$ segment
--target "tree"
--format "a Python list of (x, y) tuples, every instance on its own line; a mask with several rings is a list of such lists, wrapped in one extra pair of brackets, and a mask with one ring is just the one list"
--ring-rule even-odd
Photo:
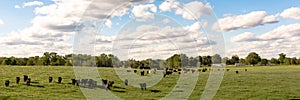
[(280, 63), (280, 64), (284, 64), (285, 62), (284, 61), (286, 57), (286, 54), (282, 53), (279, 54), (279, 59), (278, 59)]
[(216, 55), (213, 55), (211, 59), (212, 61), (212, 63), (216, 64), (221, 63), (222, 58), (221, 57), (219, 54), (214, 54)]
[(261, 60), (260, 56), (256, 53), (255, 52), (251, 52), (251, 54), (250, 52), (246, 58), (246, 60), (247, 64), (254, 65), (261, 61)]
[(270, 63), (273, 64), (279, 64), (280, 62), (275, 58), (271, 58)]
[(266, 59), (261, 59), (260, 65), (261, 64), (265, 66), (267, 66), (268, 62), (268, 60)]
[(228, 61), (229, 63), (229, 58), (228, 57), (224, 57), (222, 60), (222, 64), (223, 63), (227, 64), (225, 65), (229, 64)]
[(233, 55), (230, 60), (231, 64), (239, 63), (239, 59), (238, 55)]

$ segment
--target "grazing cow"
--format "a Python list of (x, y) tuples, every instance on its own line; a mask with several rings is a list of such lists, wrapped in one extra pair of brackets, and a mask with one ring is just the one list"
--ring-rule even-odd
[(80, 80), (76, 80), (76, 84), (78, 87), (80, 83), (81, 85), (81, 81)]
[(207, 70), (207, 68), (205, 68), (201, 71), (204, 72), (208, 71)]
[(237, 74), (240, 72), (236, 71), (236, 75)]
[(49, 83), (51, 83), (53, 81), (53, 77), (50, 76), (49, 79)]
[(193, 74), (195, 71), (194, 69), (190, 71), (192, 71)]
[(178, 70), (178, 74), (181, 74), (180, 70), (179, 72)]
[(230, 69), (227, 69), (227, 71), (230, 71)]
[(134, 73), (137, 73), (137, 70), (134, 70)]
[(168, 71), (167, 70), (166, 75), (169, 75), (173, 73), (172, 71)]
[(140, 83), (141, 90), (146, 90), (146, 83)]
[(105, 85), (103, 86), (107, 85), (107, 80), (102, 79), (102, 85)]
[(58, 83), (62, 83), (62, 77), (58, 77)]
[(128, 79), (124, 79), (126, 80), (124, 82), (127, 87), (128, 84)]
[(27, 75), (23, 75), (24, 77), (24, 82), (26, 82), (28, 78), (28, 76)]
[(76, 83), (77, 83), (75, 79), (71, 79), (72, 83), (72, 85), (76, 85)]
[(88, 79), (81, 79), (81, 83), (85, 86), (86, 86)]
[(20, 81), (20, 77), (16, 77), (16, 82), (18, 85)]
[(26, 82), (27, 85), (30, 85), (31, 81), (31, 79), (29, 77)]
[(107, 85), (107, 89), (111, 89), (112, 85), (113, 87), (114, 81), (109, 81)]
[(201, 72), (201, 69), (198, 69), (199, 72)]
[(247, 69), (244, 70), (247, 71)]
[(143, 71), (141, 71), (141, 76), (144, 76), (145, 74), (145, 72)]
[(10, 82), (11, 81), (7, 80), (5, 82), (5, 86), (8, 87)]

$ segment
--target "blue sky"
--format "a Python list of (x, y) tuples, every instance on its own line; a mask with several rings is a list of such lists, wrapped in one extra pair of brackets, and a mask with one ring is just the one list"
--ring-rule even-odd
[[(257, 52), (266, 58), (277, 57), (278, 53), (282, 52), (287, 54), (287, 56), (300, 57), (300, 46), (298, 46), (300, 38), (300, 29), (299, 25), (300, 21), (300, 0), (288, 0), (284, 1), (274, 0), (249, 0), (245, 1), (237, 0), (210, 0), (206, 1), (198, 0), (165, 0), (167, 1), (138, 0), (130, 3), (125, 0), (124, 3), (128, 2), (130, 6), (120, 6), (115, 12), (111, 13), (117, 6), (121, 4), (114, 1), (100, 0), (92, 3), (87, 0), (79, 0), (75, 2), (72, 0), (55, 0), (56, 2), (49, 0), (24, 0), (20, 1), (12, 0), (3, 0), (0, 4), (0, 20), (4, 23), (0, 23), (1, 51), (0, 56), (11, 56), (26, 57), (36, 55), (41, 55), (43, 52), (50, 51), (58, 52), (60, 54), (68, 54), (78, 47), (73, 44), (92, 45), (90, 49), (94, 49), (96, 54), (103, 53), (116, 53), (121, 56), (124, 55), (129, 58), (133, 57), (148, 58), (165, 58), (169, 56), (173, 53), (192, 53), (189, 55), (205, 55), (224, 52), (224, 56), (230, 56), (236, 54), (244, 58), (250, 52)], [(100, 22), (93, 27), (93, 23), (89, 26), (85, 26), (78, 28), (80, 32), (87, 33), (96, 33), (92, 35), (83, 35), (82, 38), (75, 38), (78, 31), (74, 31), (76, 26), (80, 25), (85, 19), (92, 20), (88, 18), (93, 18), (93, 22)], [(121, 48), (120, 44), (117, 45), (113, 44), (121, 41), (115, 39), (125, 39), (120, 43), (131, 47), (143, 45), (145, 47), (127, 48)], [(118, 50), (125, 50), (126, 54), (122, 54), (118, 54)], [(126, 34), (124, 29), (128, 29), (132, 28), (131, 32)], [(96, 5), (106, 9), (98, 8), (94, 8), (90, 5)], [(217, 21), (220, 29), (214, 28)], [(116, 14), (109, 18), (102, 16), (107, 16), (110, 14)], [(116, 51), (112, 50), (117, 46), (120, 46)], [(127, 36), (140, 37), (133, 39)], [(142, 54), (145, 52), (151, 52), (151, 54)], [(218, 35), (223, 35), (222, 40)], [(223, 39), (226, 44), (221, 44)], [(217, 47), (222, 50), (213, 49)], [(78, 51), (85, 51), (82, 48)], [(221, 46), (225, 47), (224, 51)], [(194, 40), (188, 42), (187, 40)], [(196, 51), (190, 50), (191, 48)]]

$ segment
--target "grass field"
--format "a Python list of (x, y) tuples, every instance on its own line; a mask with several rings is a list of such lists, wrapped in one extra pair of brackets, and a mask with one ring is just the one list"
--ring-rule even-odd
[[(300, 98), (300, 66), (280, 66), (264, 67), (258, 66), (260, 67), (226, 67), (231, 71), (226, 71), (221, 85), (214, 98), (217, 100), (222, 100), (226, 99), (230, 100), (237, 99), (256, 99), (260, 100), (269, 99), (285, 99)], [(0, 100), (23, 99), (29, 100), (32, 99), (62, 99), (66, 100), (73, 99), (86, 99), (81, 91), (79, 87), (71, 85), (71, 80), (69, 79), (75, 78), (73, 67), (56, 67), (36, 66), (32, 67), (22, 66), (0, 66)], [(166, 96), (176, 85), (178, 79), (179, 81), (179, 75), (176, 73), (161, 79), (158, 83), (144, 91), (134, 86), (125, 86), (123, 82), (115, 73), (114, 69), (110, 68), (99, 68), (98, 70), (101, 77), (107, 79), (116, 81), (111, 91), (115, 95), (121, 99), (129, 100), (156, 99), (160, 99)], [(185, 99), (196, 100), (200, 98), (203, 91), (209, 76), (209, 72), (199, 72), (198, 78), (196, 86), (191, 91), (191, 95)], [(50, 76), (54, 77), (55, 82), (59, 76), (63, 77), (63, 84), (53, 83), (48, 83), (48, 77)], [(23, 75), (28, 75), (32, 80), (32, 86), (28, 86), (22, 81)], [(21, 77), (21, 84), (15, 84), (15, 77)], [(6, 79), (11, 81), (10, 87), (5, 87), (4, 83)], [(93, 89), (106, 92), (106, 90), (99, 88)], [(187, 91), (178, 91), (181, 93), (185, 93)], [(239, 74), (236, 74), (235, 71), (239, 71)], [(248, 72), (243, 70), (248, 69)], [(191, 82), (187, 81), (188, 85)], [(158, 73), (159, 76), (162, 73)]]

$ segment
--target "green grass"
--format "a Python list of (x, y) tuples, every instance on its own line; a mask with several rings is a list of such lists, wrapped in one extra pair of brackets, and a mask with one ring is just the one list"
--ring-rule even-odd
[[(231, 71), (226, 71), (221, 84), (214, 99), (218, 100), (247, 99), (285, 99), (300, 98), (300, 66), (291, 66), (253, 67), (226, 67)], [(0, 66), (0, 100), (39, 99), (58, 99), (75, 100), (86, 99), (81, 91), (79, 87), (68, 84), (72, 81), (69, 79), (75, 78), (73, 67), (56, 67), (36, 66), (32, 67), (24, 66)], [(110, 68), (99, 68), (98, 70), (101, 77), (105, 79), (113, 80), (115, 83), (111, 91), (115, 95), (122, 99), (129, 100), (138, 100), (161, 99), (170, 93), (175, 86), (179, 78), (179, 74), (174, 74), (162, 79), (155, 85), (149, 88), (145, 91), (133, 86), (125, 86), (123, 82), (115, 73), (114, 69)], [(188, 99), (193, 100), (200, 99), (209, 76), (209, 72), (200, 72), (196, 86)], [(28, 75), (32, 80), (32, 86), (26, 86), (22, 79), (24, 75)], [(59, 84), (55, 83), (59, 76), (63, 77), (63, 84)], [(4, 87), (4, 80), (10, 80), (11, 82), (10, 87)], [(21, 80), (20, 84), (15, 84), (15, 77), (20, 76)], [(48, 77), (51, 76), (54, 78), (54, 83), (48, 83)], [(90, 90), (109, 92), (108, 91), (98, 88)], [(235, 71), (239, 71), (239, 74), (236, 74)], [(187, 85), (191, 82), (187, 81)], [(248, 68), (248, 71), (243, 71)]]

